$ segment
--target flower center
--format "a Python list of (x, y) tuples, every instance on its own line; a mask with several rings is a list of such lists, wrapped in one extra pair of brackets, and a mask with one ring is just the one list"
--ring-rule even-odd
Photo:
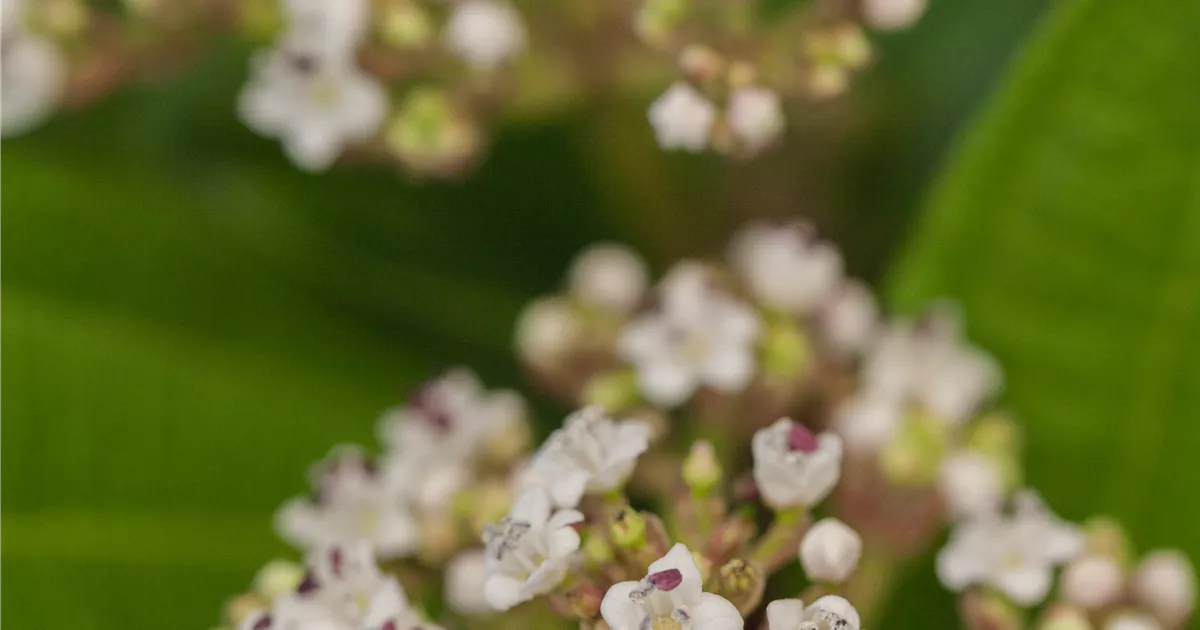
[(815, 452), (819, 449), (819, 443), (815, 435), (805, 427), (798, 423), (794, 423), (788, 432), (787, 437), (787, 447), (790, 452), (800, 452), (808, 454)]

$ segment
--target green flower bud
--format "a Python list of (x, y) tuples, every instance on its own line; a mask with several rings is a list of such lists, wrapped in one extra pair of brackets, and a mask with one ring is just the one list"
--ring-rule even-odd
[(1128, 567), (1132, 561), (1132, 553), (1128, 535), (1123, 526), (1117, 520), (1107, 517), (1093, 517), (1084, 523), (1085, 545), (1086, 553), (1106, 556), (1114, 560), (1121, 566)]
[(612, 540), (617, 546), (627, 549), (638, 549), (646, 544), (646, 522), (644, 517), (637, 511), (626, 506), (615, 513), (610, 524), (610, 531)]
[(924, 487), (934, 483), (947, 449), (947, 436), (944, 424), (924, 411), (909, 414), (898, 429), (896, 435), (879, 453), (879, 465), (887, 480), (896, 486), (915, 487)]
[(421, 5), (411, 0), (387, 0), (380, 9), (380, 18), (377, 22), (380, 37), (385, 43), (400, 49), (420, 48), (431, 42), (436, 32), (430, 15)]
[(672, 32), (686, 18), (689, 8), (689, 0), (647, 0), (635, 16), (635, 27), (638, 34), (646, 43), (653, 45), (664, 45)]
[(762, 367), (764, 372), (769, 375), (785, 377), (795, 377), (804, 373), (811, 363), (812, 351), (810, 340), (801, 327), (791, 318), (777, 317), (772, 319), (762, 340)]
[(708, 496), (722, 481), (723, 471), (711, 443), (704, 440), (700, 440), (693, 443), (688, 455), (683, 462), (683, 478), (694, 496), (702, 498)]
[(584, 395), (584, 402), (588, 405), (598, 405), (611, 413), (619, 412), (631, 406), (640, 400), (640, 391), (636, 375), (633, 371), (623, 370), (599, 374), (592, 378), (587, 384)]
[(449, 174), (465, 168), (476, 154), (480, 144), (479, 133), (472, 121), (457, 110), (443, 91), (429, 86), (412, 89), (401, 103), (386, 131), (385, 140), (392, 152), (410, 169), (422, 173)]
[(253, 587), (255, 592), (267, 600), (271, 601), (294, 590), (299, 586), (305, 576), (305, 568), (298, 563), (277, 559), (266, 564), (256, 574)]
[(755, 609), (761, 602), (766, 583), (766, 579), (761, 569), (757, 564), (738, 558), (734, 558), (722, 566), (718, 572), (718, 592), (736, 606), (740, 612), (744, 615)]

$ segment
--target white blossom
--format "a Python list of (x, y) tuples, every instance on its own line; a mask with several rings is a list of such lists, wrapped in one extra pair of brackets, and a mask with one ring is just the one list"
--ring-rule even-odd
[(455, 6), (444, 34), (448, 47), (468, 64), (478, 70), (487, 71), (512, 58), (524, 48), (526, 36), (525, 29), (520, 16), (513, 6), (502, 0), (464, 0)]
[(522, 487), (544, 487), (557, 506), (571, 508), (578, 506), (585, 493), (600, 494), (621, 488), (635, 468), (638, 457), (648, 449), (651, 430), (649, 423), (638, 420), (613, 421), (600, 406), (590, 406), (572, 413), (565, 421), (563, 427), (552, 433), (534, 457), (522, 475)]
[(1192, 565), (1186, 556), (1176, 550), (1159, 550), (1147, 554), (1137, 567), (1132, 583), (1134, 595), (1144, 608), (1150, 611), (1170, 626), (1178, 626), (1188, 619), (1195, 607), (1197, 594), (1197, 579)]
[(478, 548), (461, 552), (450, 561), (446, 568), (445, 583), (446, 600), (451, 609), (462, 614), (476, 615), (488, 613), (494, 610), (488, 603), (485, 597), (486, 563), (485, 552)]
[(347, 145), (366, 140), (377, 133), (387, 113), (388, 101), (386, 93), (377, 80), (361, 71), (351, 59), (342, 54), (319, 52), (318, 48), (286, 43), (275, 48), (256, 54), (251, 63), (252, 77), (239, 96), (239, 109), (243, 121), (259, 134), (280, 139), (289, 158), (304, 170), (319, 171), (329, 168)]
[(0, 136), (15, 136), (33, 129), (51, 115), (61, 99), (67, 79), (67, 62), (61, 50), (50, 40), (28, 31), (23, 22), (24, 0), (3, 0), (0, 33), (5, 43), (0, 51)]
[(1075, 558), (1083, 550), (1083, 537), (1078, 528), (1062, 521), (1047, 511), (1037, 496), (1028, 491), (1016, 497), (1014, 514), (1008, 515), (998, 514), (962, 522), (955, 528), (949, 541), (938, 555), (937, 568), (939, 578), (950, 590), (959, 591), (971, 585), (980, 584), (996, 588), (1020, 605), (1031, 606), (1043, 601), (1052, 584), (1054, 568)]
[(631, 321), (622, 333), (617, 347), (621, 357), (635, 366), (642, 393), (652, 403), (668, 407), (680, 404), (702, 386), (724, 393), (736, 393), (747, 386), (755, 371), (754, 344), (760, 333), (760, 323), (755, 312), (747, 306), (710, 286), (707, 273), (699, 263), (682, 262), (669, 272), (660, 287), (658, 308)]
[(956, 425), (965, 421), (989, 398), (997, 392), (1001, 384), (1001, 374), (993, 359), (982, 351), (968, 344), (962, 339), (961, 324), (956, 313), (943, 309), (932, 313), (919, 323), (903, 320), (895, 323), (880, 335), (866, 356), (862, 372), (864, 388), (900, 400), (914, 400), (945, 423)]
[(615, 584), (606, 593), (601, 604), (601, 616), (612, 630), (642, 630), (646, 628), (679, 627), (695, 630), (741, 630), (744, 626), (743, 618), (734, 605), (718, 595), (703, 592), (703, 579), (690, 551), (681, 543), (675, 545), (666, 555), (650, 564), (646, 577), (638, 581), (628, 581)]
[(281, 6), (285, 29), (282, 37), (289, 45), (301, 47), (309, 51), (342, 59), (350, 59), (370, 24), (371, 0), (283, 0)]
[(729, 258), (733, 268), (747, 285), (755, 298), (770, 307), (797, 315), (807, 315), (832, 298), (839, 287), (842, 277), (843, 265), (841, 255), (835, 247), (817, 240), (811, 226), (805, 223), (774, 225), (766, 223), (754, 223), (744, 228), (734, 237), (730, 249)]
[(1066, 600), (1084, 609), (1093, 610), (1102, 608), (1116, 602), (1123, 595), (1125, 584), (1124, 570), (1114, 558), (1100, 554), (1088, 554), (1075, 559), (1065, 567), (1060, 578), (1061, 591)]
[(938, 487), (944, 503), (950, 516), (956, 519), (985, 516), (999, 509), (1004, 498), (1004, 485), (1001, 473), (995, 464), (979, 453), (964, 450), (950, 455), (942, 461), (939, 473)]
[(683, 150), (695, 153), (704, 150), (708, 144), (712, 127), (716, 119), (717, 113), (715, 106), (687, 82), (676, 82), (653, 103), (649, 107), (648, 118), (660, 147), (666, 150)]
[(752, 86), (735, 89), (730, 96), (726, 116), (730, 129), (748, 151), (758, 152), (774, 141), (782, 134), (785, 124), (785, 119), (780, 98), (775, 91), (765, 88)]
[(804, 535), (799, 550), (799, 558), (802, 566), (810, 581), (838, 583), (845, 581), (856, 569), (862, 552), (862, 540), (858, 533), (837, 518), (825, 518), (813, 525)]
[(818, 313), (818, 322), (822, 336), (828, 345), (835, 351), (843, 355), (858, 354), (871, 343), (878, 328), (879, 310), (874, 295), (866, 286), (859, 282), (848, 280), (842, 284)]
[(870, 27), (881, 30), (900, 30), (910, 27), (918, 21), (926, 9), (929, 0), (864, 0), (862, 7), (864, 22)]
[(829, 494), (839, 479), (843, 450), (841, 437), (827, 432), (815, 436), (802, 425), (787, 418), (782, 418), (769, 427), (757, 431), (752, 440), (753, 474), (759, 492), (765, 504), (777, 510), (800, 507), (810, 507), (818, 503)]
[(568, 273), (569, 292), (585, 303), (618, 314), (627, 313), (637, 305), (645, 292), (647, 281), (646, 266), (641, 257), (627, 247), (614, 244), (600, 244), (592, 246), (577, 256)]
[(499, 524), (488, 526), (484, 534), (486, 550), (486, 573), (484, 591), (487, 604), (498, 610), (505, 610), (554, 589), (566, 576), (572, 555), (580, 548), (580, 536), (572, 525), (583, 520), (583, 515), (575, 510), (560, 510), (552, 512), (550, 497), (544, 490), (533, 489), (525, 492), (518, 498), (509, 514)]
[(305, 549), (312, 549), (350, 540), (365, 540), (371, 542), (382, 558), (398, 557), (412, 553), (418, 541), (418, 528), (406, 504), (401, 500), (404, 490), (393, 486), (358, 449), (351, 447), (338, 447), (327, 458), (313, 467), (310, 475), (314, 493), (313, 498), (296, 498), (284, 504), (276, 514), (276, 525), (281, 536), (293, 545)]
[(858, 612), (850, 602), (840, 596), (830, 595), (819, 598), (806, 608), (802, 600), (796, 599), (775, 600), (768, 604), (766, 612), (769, 630), (860, 630), (861, 624)]

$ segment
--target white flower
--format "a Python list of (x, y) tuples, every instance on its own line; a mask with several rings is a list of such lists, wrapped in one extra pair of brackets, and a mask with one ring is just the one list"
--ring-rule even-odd
[(1176, 550), (1158, 550), (1145, 556), (1137, 568), (1133, 581), (1133, 591), (1138, 601), (1146, 609), (1152, 612), (1169, 626), (1180, 626), (1191, 614), (1195, 606), (1197, 593), (1197, 582), (1193, 567), (1185, 555)]
[(464, 368), (455, 368), (421, 386), (406, 405), (385, 412), (378, 425), (379, 438), (391, 455), (416, 463), (417, 467), (459, 465), (478, 457), (491, 440), (526, 423), (526, 412), (523, 399), (514, 392), (506, 390), (487, 391), (471, 371)]
[(451, 609), (460, 613), (473, 615), (491, 613), (493, 609), (488, 603), (484, 595), (485, 591), (486, 567), (485, 552), (481, 549), (473, 549), (460, 553), (451, 560), (446, 568), (445, 585), (446, 600)]
[(689, 84), (682, 82), (676, 82), (649, 107), (648, 118), (660, 147), (666, 150), (683, 150), (695, 153), (703, 150), (708, 144), (711, 130), (717, 115), (715, 106)]
[(841, 438), (835, 434), (826, 432), (815, 436), (802, 425), (787, 418), (782, 418), (769, 427), (757, 431), (752, 440), (754, 462), (753, 473), (756, 484), (765, 504), (777, 510), (798, 507), (810, 507), (818, 503), (828, 495), (839, 479), (843, 448)]
[(677, 265), (663, 280), (660, 290), (661, 303), (656, 311), (638, 317), (629, 323), (619, 339), (618, 350), (622, 358), (634, 364), (643, 395), (652, 403), (663, 406), (679, 405), (703, 385), (723, 393), (736, 393), (747, 386), (755, 371), (754, 344), (759, 335), (760, 323), (755, 312), (745, 305), (712, 288), (704, 268), (696, 262), (685, 262)]
[(845, 581), (856, 569), (862, 550), (862, 539), (855, 531), (836, 518), (825, 518), (813, 525), (804, 535), (799, 550), (800, 561), (810, 581), (837, 583)]
[(284, 504), (276, 514), (276, 526), (281, 536), (293, 545), (305, 549), (311, 549), (349, 540), (366, 540), (372, 543), (382, 558), (398, 557), (412, 553), (418, 541), (418, 528), (401, 497), (401, 491), (389, 485), (388, 481), (359, 450), (351, 447), (341, 447), (334, 450), (328, 458), (314, 466), (310, 475), (314, 491), (314, 498), (296, 498)]
[(486, 574), (484, 592), (487, 603), (497, 610), (507, 610), (518, 604), (550, 591), (565, 578), (572, 556), (580, 547), (580, 536), (571, 525), (583, 520), (583, 515), (575, 510), (559, 510), (552, 513), (549, 495), (544, 490), (535, 489), (524, 492), (518, 499), (507, 517), (497, 525), (488, 525), (483, 538), (486, 548)]
[(1001, 374), (993, 359), (987, 354), (963, 341), (959, 316), (943, 309), (932, 313), (918, 324), (908, 321), (896, 322), (880, 336), (865, 358), (863, 370), (864, 388), (901, 400), (914, 400), (947, 424), (958, 424), (968, 419), (986, 400), (997, 392), (1001, 384)]
[(948, 456), (941, 464), (938, 487), (944, 503), (950, 516), (955, 519), (985, 516), (999, 509), (1004, 497), (1004, 486), (1002, 476), (996, 465), (980, 454), (969, 451), (961, 451)]
[(746, 149), (752, 152), (758, 152), (777, 139), (783, 131), (785, 124), (785, 119), (779, 96), (772, 90), (760, 87), (745, 87), (734, 90), (730, 97), (726, 115), (730, 128)]
[(625, 313), (631, 311), (641, 299), (646, 288), (647, 280), (646, 265), (636, 253), (624, 246), (613, 244), (599, 244), (592, 246), (577, 256), (568, 273), (570, 293), (586, 303), (614, 313)]
[(862, 7), (864, 22), (870, 27), (881, 30), (898, 30), (910, 27), (919, 19), (924, 12), (929, 0), (864, 0)]
[(564, 426), (550, 435), (522, 475), (522, 487), (544, 487), (557, 506), (573, 508), (578, 505), (585, 493), (600, 494), (622, 487), (635, 467), (638, 457), (648, 449), (651, 430), (649, 423), (637, 420), (614, 421), (600, 406), (589, 406), (573, 413), (565, 420)]
[(835, 351), (844, 355), (860, 353), (872, 341), (878, 325), (878, 307), (874, 296), (866, 286), (859, 282), (851, 280), (843, 283), (818, 314), (818, 323), (824, 339)]
[(1092, 610), (1099, 609), (1115, 602), (1122, 596), (1125, 584), (1124, 570), (1113, 558), (1098, 554), (1091, 554), (1077, 558), (1065, 567), (1060, 578), (1060, 586), (1063, 596), (1070, 602), (1085, 609)]
[(730, 249), (729, 259), (733, 268), (746, 283), (754, 297), (768, 306), (796, 315), (808, 315), (834, 295), (842, 279), (842, 258), (837, 249), (826, 243), (817, 241), (810, 225), (803, 223), (793, 223), (782, 225), (755, 223), (744, 228), (735, 236)]
[(478, 70), (489, 71), (519, 53), (525, 46), (525, 30), (519, 14), (510, 4), (501, 0), (466, 0), (455, 6), (444, 34), (448, 47), (468, 64)]
[(1015, 498), (1016, 508), (1014, 514), (1008, 516), (997, 514), (990, 517), (965, 521), (955, 528), (949, 541), (938, 555), (937, 568), (939, 579), (951, 590), (960, 591), (970, 585), (981, 584), (996, 588), (1020, 605), (1035, 605), (1043, 600), (1051, 587), (1055, 567), (1071, 560), (1083, 550), (1083, 536), (1076, 527), (1060, 520), (1046, 510), (1035, 494), (1027, 492)]
[(806, 607), (800, 599), (775, 600), (768, 604), (766, 612), (769, 630), (860, 630), (861, 622), (857, 610), (846, 600), (839, 596), (830, 595), (819, 598)]
[(583, 333), (581, 323), (571, 304), (563, 297), (539, 299), (526, 306), (518, 317), (515, 338), (515, 345), (520, 356), (535, 366), (549, 366), (562, 357), (580, 340)]
[(1123, 612), (1112, 617), (1104, 626), (1104, 630), (1163, 630), (1163, 626), (1152, 616), (1140, 613), (1130, 612)]
[(620, 582), (612, 586), (605, 595), (601, 604), (601, 616), (612, 630), (642, 630), (646, 628), (679, 627), (695, 630), (741, 630), (745, 623), (735, 606), (718, 595), (703, 592), (701, 574), (689, 550), (681, 543), (675, 545), (665, 556), (650, 564), (646, 577), (639, 581)]
[(283, 37), (290, 45), (300, 46), (309, 51), (320, 51), (323, 56), (335, 56), (342, 59), (352, 59), (353, 53), (369, 26), (371, 6), (369, 0), (340, 0), (333, 2), (326, 0), (283, 0), (281, 8), (286, 28)]
[(833, 417), (833, 425), (837, 432), (845, 439), (847, 448), (854, 452), (874, 453), (890, 442), (900, 425), (904, 411), (903, 405), (893, 398), (866, 389), (855, 393), (836, 407)]
[(40, 124), (54, 111), (63, 93), (67, 77), (67, 62), (61, 51), (53, 42), (27, 31), (22, 22), (24, 0), (4, 0), (1, 29), (4, 42), (0, 56), (0, 136), (14, 136), (29, 131)]
[(286, 45), (259, 53), (252, 59), (252, 78), (239, 95), (239, 111), (245, 123), (261, 135), (280, 138), (288, 155), (301, 168), (312, 171), (325, 170), (336, 160), (346, 145), (368, 139), (378, 131), (384, 120), (388, 105), (387, 95), (377, 80), (358, 69), (352, 60), (337, 54), (319, 54), (313, 49)]

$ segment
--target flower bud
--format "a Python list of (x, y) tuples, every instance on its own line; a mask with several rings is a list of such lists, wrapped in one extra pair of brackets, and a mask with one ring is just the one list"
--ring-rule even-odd
[(1172, 627), (1182, 625), (1192, 613), (1196, 602), (1197, 582), (1193, 567), (1186, 557), (1178, 550), (1160, 550), (1148, 554), (1139, 565), (1133, 579), (1133, 590), (1138, 602), (1147, 610), (1153, 613), (1167, 625)]
[(1062, 593), (1066, 600), (1084, 609), (1091, 610), (1099, 609), (1114, 603), (1120, 598), (1124, 590), (1125, 576), (1121, 567), (1112, 557), (1096, 554), (1089, 554), (1072, 561), (1064, 570), (1060, 579)]
[(445, 175), (462, 170), (468, 166), (478, 150), (481, 143), (478, 130), (471, 119), (458, 111), (443, 91), (430, 87), (413, 88), (405, 97), (389, 124), (385, 136), (386, 144), (399, 160), (415, 172)]
[(645, 518), (636, 510), (627, 507), (621, 509), (614, 515), (610, 524), (610, 531), (612, 540), (617, 546), (627, 549), (636, 549), (642, 547), (646, 541), (646, 525)]
[(685, 47), (680, 54), (679, 63), (682, 72), (694, 83), (702, 85), (716, 78), (723, 70), (726, 63), (719, 53), (707, 46), (696, 44), (692, 44)]
[(296, 589), (303, 579), (305, 574), (305, 568), (300, 564), (284, 560), (276, 559), (263, 566), (256, 575), (254, 581), (254, 591), (269, 601), (273, 600)]
[(270, 607), (270, 603), (265, 601), (257, 595), (248, 593), (238, 595), (231, 599), (225, 606), (225, 615), (227, 623), (231, 626), (237, 628), (247, 619), (265, 609)]
[(592, 246), (577, 256), (568, 273), (569, 292), (585, 304), (616, 314), (627, 313), (637, 306), (646, 289), (648, 275), (645, 264), (637, 253), (625, 246), (605, 243)]
[(843, 522), (835, 518), (826, 518), (813, 525), (805, 534), (799, 549), (799, 558), (806, 574), (811, 581), (837, 583), (845, 581), (856, 569), (862, 550), (862, 541), (860, 536)]
[(955, 519), (965, 518), (987, 514), (998, 508), (1004, 497), (1003, 483), (1000, 472), (986, 456), (970, 451), (961, 451), (948, 457), (943, 461), (938, 482), (939, 491), (948, 513)]
[(585, 581), (568, 590), (564, 593), (551, 599), (560, 613), (569, 618), (584, 620), (592, 619), (599, 616), (601, 603), (606, 592), (594, 583)]
[(917, 22), (926, 9), (929, 0), (864, 0), (862, 5), (863, 21), (872, 28), (882, 30), (899, 30), (908, 28)]
[(963, 593), (960, 597), (960, 612), (964, 627), (970, 630), (1020, 630), (1025, 626), (1021, 610), (1005, 597), (993, 591), (970, 590)]
[(1113, 559), (1121, 565), (1128, 565), (1131, 561), (1130, 543), (1126, 532), (1121, 524), (1113, 519), (1106, 517), (1095, 517), (1090, 519), (1084, 524), (1085, 548), (1087, 553), (1106, 556)]
[(807, 334), (790, 318), (773, 318), (762, 341), (762, 368), (764, 373), (775, 376), (794, 378), (804, 373), (810, 364), (813, 352)]
[(1037, 625), (1035, 630), (1093, 630), (1093, 627), (1087, 615), (1079, 608), (1066, 604), (1058, 603), (1049, 607)]
[(471, 615), (484, 614), (494, 611), (484, 598), (484, 585), (486, 574), (484, 552), (478, 548), (457, 554), (447, 565), (445, 579), (445, 599), (450, 608), (459, 613)]
[(762, 569), (757, 564), (738, 558), (734, 558), (723, 565), (718, 571), (718, 592), (736, 606), (743, 615), (747, 614), (757, 608), (761, 602), (766, 582)]
[(688, 0), (646, 0), (635, 16), (635, 27), (638, 35), (648, 44), (657, 46), (665, 44), (673, 30), (680, 24), (687, 14), (688, 6)]
[(427, 515), (420, 524), (420, 539), (418, 553), (420, 559), (428, 563), (439, 565), (445, 562), (458, 547), (459, 541), (458, 531), (453, 520), (448, 513), (443, 515)]
[(936, 478), (947, 446), (945, 426), (942, 422), (926, 414), (920, 413), (911, 415), (903, 422), (892, 439), (879, 453), (879, 461), (881, 469), (888, 481), (897, 486), (922, 487), (930, 485)]
[(590, 534), (585, 536), (582, 545), (583, 556), (586, 566), (591, 567), (601, 567), (611, 563), (614, 560), (613, 551), (606, 538), (602, 535)]
[(518, 317), (515, 336), (517, 351), (520, 357), (533, 366), (545, 369), (553, 368), (578, 342), (582, 336), (582, 324), (577, 313), (568, 301), (562, 298), (543, 298), (535, 301), (526, 306)]
[(693, 443), (688, 455), (683, 462), (683, 479), (695, 497), (707, 497), (715, 487), (721, 482), (723, 473), (721, 465), (716, 456), (712, 444), (704, 440), (700, 440)]
[(630, 370), (620, 370), (596, 375), (590, 380), (586, 386), (584, 394), (584, 405), (598, 405), (609, 412), (618, 412), (626, 409), (640, 400), (640, 390), (636, 373)]
[(730, 96), (726, 113), (728, 125), (744, 149), (750, 153), (760, 152), (780, 136), (785, 128), (785, 119), (780, 98), (774, 91), (765, 88), (751, 86), (735, 89)]
[(423, 47), (431, 41), (435, 33), (434, 25), (428, 12), (418, 3), (411, 0), (387, 0), (379, 9), (378, 27), (380, 36), (387, 44), (400, 49), (410, 49)]

